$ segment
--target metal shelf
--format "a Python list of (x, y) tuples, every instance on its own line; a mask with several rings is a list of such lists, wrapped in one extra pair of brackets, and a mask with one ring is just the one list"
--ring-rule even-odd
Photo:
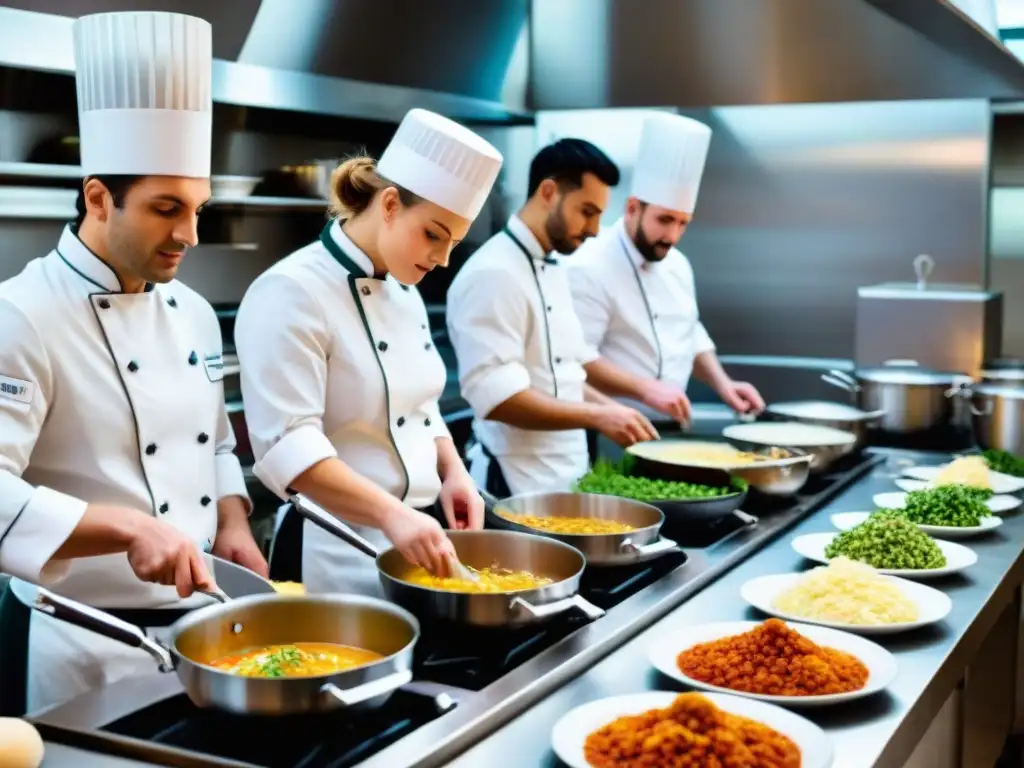
[(56, 164), (47, 164), (23, 162), (0, 162), (0, 177), (68, 179), (80, 179), (82, 174), (80, 166)]
[[(48, 187), (25, 187), (0, 185), (0, 219), (22, 218), (27, 219), (54, 219), (69, 220), (75, 218), (77, 190)], [(327, 201), (315, 198), (302, 198), (255, 196), (240, 197), (215, 197), (210, 201), (212, 206), (258, 209), (321, 211), (326, 209)], [(9, 166), (39, 166), (34, 164), (0, 163), (0, 177)], [(64, 171), (67, 166), (41, 166), (45, 168), (59, 168)], [(53, 174), (49, 178), (58, 178)]]

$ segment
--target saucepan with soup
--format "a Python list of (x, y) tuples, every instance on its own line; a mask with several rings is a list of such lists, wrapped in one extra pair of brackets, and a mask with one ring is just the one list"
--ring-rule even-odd
[(386, 597), (426, 621), (439, 619), (450, 622), (489, 627), (510, 627), (536, 623), (573, 611), (595, 620), (605, 612), (579, 595), (579, 585), (586, 563), (584, 555), (573, 546), (542, 536), (510, 531), (484, 530), (447, 532), (461, 564), (469, 570), (473, 579), (435, 575), (411, 563), (395, 548), (381, 552), (339, 520), (304, 497), (297, 495), (291, 499), (294, 509), (307, 519), (375, 560), (382, 587)]
[(238, 714), (282, 715), (324, 711), (372, 709), (383, 704), (396, 689), (412, 681), (412, 653), (420, 635), (419, 622), (407, 611), (386, 601), (364, 596), (336, 594), (313, 597), (270, 595), (255, 595), (195, 609), (170, 626), (165, 643), (149, 638), (142, 629), (108, 614), (38, 587), (32, 605), (33, 609), (149, 653), (163, 672), (175, 671), (189, 698), (198, 706), (215, 708)]
[(482, 490), (489, 522), (498, 528), (546, 536), (573, 546), (582, 552), (589, 566), (609, 566), (631, 564), (646, 561), (680, 549), (677, 542), (659, 535), (666, 516), (661, 510), (650, 504), (609, 495), (581, 493), (557, 492), (525, 494), (501, 500)]

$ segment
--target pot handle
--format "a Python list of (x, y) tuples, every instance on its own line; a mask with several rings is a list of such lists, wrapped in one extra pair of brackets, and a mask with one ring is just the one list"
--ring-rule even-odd
[(919, 254), (913, 261), (913, 267), (917, 281), (917, 289), (922, 290), (927, 289), (927, 283), (935, 267), (935, 261), (930, 255), (924, 254)]
[(288, 499), (295, 510), (303, 517), (327, 532), (341, 539), (370, 557), (376, 559), (380, 553), (376, 547), (334, 516), (324, 510), (301, 495), (297, 494)]
[(42, 588), (37, 588), (35, 600), (30, 607), (35, 610), (64, 622), (98, 634), (125, 645), (141, 649), (150, 654), (158, 664), (161, 671), (166, 672), (174, 671), (174, 662), (168, 650), (160, 644), (150, 638), (138, 627), (115, 617), (103, 611), (56, 594)]
[(635, 555), (639, 557), (655, 555), (679, 549), (677, 542), (667, 538), (660, 538), (656, 541), (646, 545), (638, 546), (632, 542), (632, 540), (627, 538), (621, 543), (620, 548), (624, 551)]
[(985, 402), (985, 406), (984, 409), (979, 409), (975, 406), (973, 401), (969, 401), (969, 407), (972, 414), (976, 417), (986, 417), (991, 415), (993, 408), (993, 404), (990, 400)]
[(848, 375), (841, 371), (833, 370), (821, 375), (820, 379), (824, 382), (854, 394), (860, 391), (860, 385), (851, 379)]
[(405, 669), (390, 674), (378, 679), (349, 688), (342, 688), (332, 683), (325, 683), (320, 690), (324, 696), (338, 702), (345, 707), (350, 707), (391, 692), (411, 682), (413, 677), (411, 670)]
[(602, 617), (606, 614), (604, 610), (594, 605), (578, 594), (572, 596), (540, 605), (535, 605), (520, 597), (513, 598), (510, 602), (510, 608), (515, 611), (524, 611), (533, 617), (539, 619), (545, 618), (572, 610), (579, 610), (589, 619), (594, 620)]

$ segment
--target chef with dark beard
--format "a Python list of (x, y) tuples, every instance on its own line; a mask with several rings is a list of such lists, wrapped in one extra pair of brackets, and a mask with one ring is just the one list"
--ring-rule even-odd
[[(756, 413), (765, 407), (761, 396), (752, 384), (732, 380), (720, 364), (713, 341), (699, 318), (692, 266), (676, 245), (692, 220), (712, 133), (710, 127), (689, 118), (668, 114), (649, 117), (644, 123), (625, 216), (580, 247), (569, 265), (571, 291), (587, 344), (600, 352), (600, 358), (587, 364), (587, 382), (649, 415), (662, 433), (678, 425), (659, 423), (657, 412), (669, 412), (669, 405), (684, 400), (685, 410), (676, 421), (688, 421), (691, 409), (685, 391), (691, 375), (713, 388), (726, 405), (739, 413)], [(646, 393), (640, 403), (630, 393)]]

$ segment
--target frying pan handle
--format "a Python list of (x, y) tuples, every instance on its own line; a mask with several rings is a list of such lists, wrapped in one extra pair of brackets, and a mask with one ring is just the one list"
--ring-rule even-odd
[(640, 557), (655, 555), (679, 549), (677, 542), (667, 538), (662, 538), (652, 543), (646, 545), (638, 546), (629, 539), (625, 539), (620, 546), (622, 550)]
[(350, 707), (391, 692), (411, 682), (413, 677), (411, 670), (405, 669), (393, 673), (381, 678), (350, 688), (342, 688), (332, 683), (327, 683), (319, 689), (324, 696), (335, 700), (345, 707)]
[(510, 607), (514, 610), (525, 611), (533, 617), (539, 619), (545, 618), (572, 610), (579, 610), (589, 619), (594, 620), (605, 616), (605, 611), (589, 602), (578, 594), (570, 597), (539, 605), (535, 605), (520, 597), (516, 597), (511, 600)]
[(42, 588), (37, 588), (33, 609), (57, 619), (101, 635), (126, 645), (144, 650), (154, 658), (163, 672), (170, 672), (174, 670), (173, 660), (168, 650), (147, 636), (140, 628), (95, 608), (56, 594)]
[(370, 557), (376, 559), (380, 552), (368, 541), (359, 535), (336, 517), (327, 512), (301, 495), (297, 494), (289, 498), (293, 508), (303, 517), (327, 532), (343, 540)]

